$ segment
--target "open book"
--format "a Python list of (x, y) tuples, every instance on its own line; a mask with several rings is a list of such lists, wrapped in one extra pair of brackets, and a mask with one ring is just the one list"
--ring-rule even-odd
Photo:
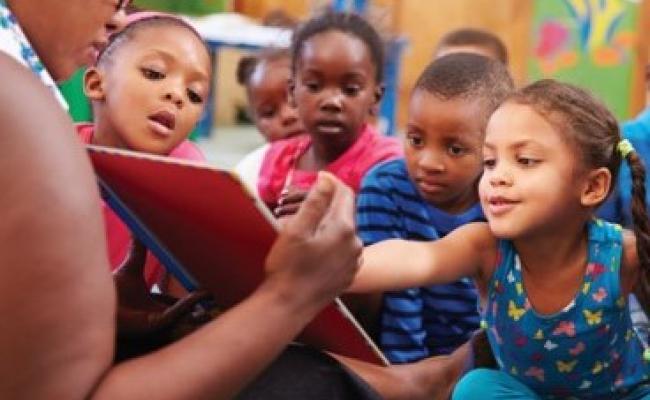
[[(158, 258), (172, 275), (190, 290), (199, 286), (212, 292), (219, 306), (226, 309), (247, 297), (264, 280), (264, 261), (277, 236), (277, 228), (274, 218), (262, 203), (246, 189), (236, 176), (228, 172), (199, 163), (97, 146), (88, 145), (87, 148), (105, 200), (135, 234)], [(381, 365), (388, 365), (387, 361), (342, 303), (337, 298), (334, 303), (326, 307), (305, 329), (297, 340), (327, 351)]]

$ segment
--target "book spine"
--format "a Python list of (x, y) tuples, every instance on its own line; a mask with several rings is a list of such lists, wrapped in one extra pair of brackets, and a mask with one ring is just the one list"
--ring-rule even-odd
[(163, 246), (157, 238), (121, 200), (118, 195), (100, 178), (97, 178), (101, 193), (103, 199), (128, 227), (136, 238), (142, 242), (158, 259), (166, 269), (170, 273), (176, 278), (187, 291), (195, 291), (198, 285), (195, 280), (167, 249)]

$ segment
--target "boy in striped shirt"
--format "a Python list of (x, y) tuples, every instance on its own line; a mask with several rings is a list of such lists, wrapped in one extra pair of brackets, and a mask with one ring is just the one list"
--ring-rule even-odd
[[(409, 103), (409, 115), (404, 145), (405, 157), (379, 165), (369, 172), (363, 181), (357, 204), (357, 220), (359, 234), (365, 245), (393, 238), (424, 240), (436, 240), (462, 224), (485, 220), (478, 200), (476, 184), (482, 171), (482, 144), (488, 118), (501, 101), (513, 90), (512, 80), (505, 66), (501, 63), (479, 55), (458, 53), (439, 58), (429, 65), (418, 79)], [(476, 290), (470, 280), (461, 280), (451, 284), (415, 288), (384, 294), (379, 317), (378, 341), (381, 349), (392, 363), (409, 363), (431, 356), (448, 354), (467, 341), (479, 325)]]

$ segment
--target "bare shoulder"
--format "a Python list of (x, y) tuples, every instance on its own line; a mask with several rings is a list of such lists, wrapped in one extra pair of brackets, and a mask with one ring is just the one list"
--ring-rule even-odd
[(473, 222), (461, 226), (454, 231), (453, 233), (460, 232), (473, 244), (488, 244), (495, 240), (487, 222)]
[[(59, 397), (72, 398), (73, 386), (82, 385), (89, 389), (111, 361), (114, 330), (114, 292), (107, 262), (105, 240), (97, 190), (89, 163), (83, 149), (78, 142), (70, 120), (50, 91), (27, 69), (8, 56), (0, 53), (0, 75), (3, 79), (0, 94), (0, 185), (2, 192), (0, 199), (0, 279), (3, 283), (3, 304), (0, 311), (12, 323), (5, 326), (0, 334), (0, 348), (3, 353), (0, 363), (0, 375), (13, 377), (0, 383), (0, 398), (22, 398)], [(61, 387), (72, 381), (70, 388)]]
[(636, 247), (637, 240), (635, 235), (632, 231), (625, 229), (623, 232), (623, 246), (622, 263), (631, 265), (638, 264), (638, 255)]
[(630, 293), (634, 288), (635, 283), (638, 279), (639, 269), (639, 260), (636, 245), (637, 241), (634, 232), (627, 230), (623, 230), (623, 246), (621, 260), (621, 287), (624, 294)]
[(480, 267), (478, 276), (475, 277), (478, 282), (486, 282), (491, 276), (494, 270), (496, 263), (498, 251), (498, 240), (494, 236), (487, 223), (483, 222), (474, 222), (460, 227), (454, 232), (462, 241), (464, 246), (473, 253), (479, 256)]
[[(0, 74), (3, 78), (0, 93), (0, 143), (3, 154), (1, 159), (0, 178), (1, 188), (29, 189), (24, 192), (18, 191), (17, 196), (25, 195), (25, 201), (39, 201), (39, 195), (48, 195), (48, 201), (60, 199), (75, 202), (75, 206), (81, 209), (97, 207), (97, 191), (91, 168), (84, 149), (79, 143), (72, 122), (52, 93), (33, 73), (5, 54), (0, 53)], [(57, 212), (58, 208), (53, 208), (52, 212)]]

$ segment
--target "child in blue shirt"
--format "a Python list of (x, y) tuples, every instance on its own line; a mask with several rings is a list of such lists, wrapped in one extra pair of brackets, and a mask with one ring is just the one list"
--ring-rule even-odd
[[(394, 238), (428, 241), (442, 237), (459, 226), (484, 219), (478, 200), (477, 181), (482, 171), (482, 143), (488, 118), (497, 106), (513, 89), (512, 81), (503, 63), (475, 54), (451, 54), (435, 61), (429, 65), (419, 78), (411, 96), (405, 144), (405, 158), (388, 162), (373, 169), (365, 178), (358, 198), (357, 215), (358, 230), (365, 246)], [(473, 283), (463, 279), (450, 284), (419, 287), (384, 294), (380, 310), (378, 339), (380, 347), (392, 363), (409, 363), (434, 355), (448, 354), (468, 340), (472, 332), (478, 328), (477, 296)], [(393, 268), (401, 268), (398, 262)]]

